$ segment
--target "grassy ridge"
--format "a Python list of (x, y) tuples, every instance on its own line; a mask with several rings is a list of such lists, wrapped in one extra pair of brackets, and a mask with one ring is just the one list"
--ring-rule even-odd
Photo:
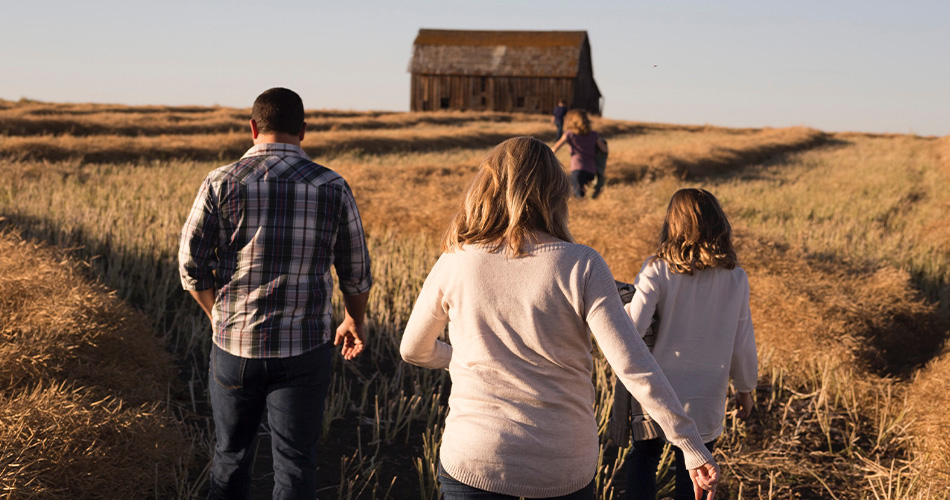
[(143, 498), (150, 495), (173, 496), (192, 466), (193, 444), (165, 403), (174, 376), (173, 363), (143, 316), (115, 298), (103, 287), (90, 282), (74, 269), (78, 264), (58, 252), (30, 243), (11, 233), (0, 233), (0, 372), (0, 486), (10, 498)]
[[(752, 281), (753, 314), (762, 365), (759, 417), (749, 426), (727, 417), (728, 432), (719, 451), (730, 496), (748, 498), (928, 498), (942, 485), (923, 472), (920, 450), (942, 450), (917, 437), (948, 422), (918, 389), (940, 383), (947, 357), (931, 359), (946, 336), (945, 315), (914, 291), (945, 288), (945, 253), (941, 253), (941, 206), (947, 203), (947, 142), (905, 136), (879, 137), (825, 134), (808, 129), (736, 130), (603, 121), (594, 124), (611, 145), (610, 184), (600, 199), (571, 202), (572, 231), (578, 240), (601, 251), (617, 278), (630, 282), (650, 252), (668, 197), (679, 187), (700, 185), (717, 193), (737, 227), (740, 258)], [(444, 373), (416, 369), (398, 361), (398, 340), (418, 288), (437, 255), (437, 240), (483, 154), (503, 136), (528, 134), (551, 140), (550, 126), (537, 118), (483, 119), (477, 113), (456, 123), (414, 122), (416, 114), (326, 116), (328, 120), (405, 120), (406, 126), (327, 131), (309, 135), (305, 150), (349, 179), (372, 240), (376, 284), (370, 300), (371, 350), (356, 363), (339, 364), (328, 408), (324, 480), (341, 498), (428, 497), (434, 486), (433, 467), (444, 410), (439, 401), (447, 382)], [(219, 162), (183, 160), (171, 148), (167, 162), (146, 155), (171, 145), (173, 137), (122, 137), (114, 135), (87, 136), (0, 137), (5, 183), (0, 186), (0, 215), (32, 235), (65, 247), (80, 247), (93, 271), (127, 301), (142, 309), (188, 368), (185, 377), (202, 399), (208, 337), (206, 321), (179, 288), (174, 262), (178, 233), (201, 178)], [(204, 151), (243, 151), (250, 143), (241, 133), (179, 136)], [(604, 499), (623, 489), (617, 471), (625, 455), (605, 449), (597, 484)], [(66, 150), (60, 161), (17, 159), (18, 140)], [(603, 425), (612, 392), (608, 366), (597, 360), (598, 417)], [(101, 150), (99, 162), (82, 152), (100, 142), (119, 141)], [(195, 472), (178, 490), (199, 489), (201, 477)], [(197, 438), (197, 461), (206, 460), (206, 436)], [(898, 481), (918, 481), (898, 494), (886, 488)], [(95, 105), (74, 108), (76, 116), (95, 116)], [(198, 108), (173, 112), (196, 115), (225, 112)], [(897, 241), (926, 242), (902, 250)], [(887, 231), (869, 231), (884, 219)], [(147, 109), (142, 115), (171, 112)], [(930, 346), (901, 352), (901, 347)]]

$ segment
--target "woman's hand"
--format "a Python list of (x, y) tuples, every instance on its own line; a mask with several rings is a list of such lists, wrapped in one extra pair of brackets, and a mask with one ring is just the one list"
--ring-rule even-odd
[(689, 474), (694, 486), (695, 500), (702, 500), (704, 492), (708, 492), (708, 496), (705, 496), (706, 500), (710, 500), (714, 497), (720, 474), (719, 466), (714, 462), (708, 462), (695, 469), (690, 469)]

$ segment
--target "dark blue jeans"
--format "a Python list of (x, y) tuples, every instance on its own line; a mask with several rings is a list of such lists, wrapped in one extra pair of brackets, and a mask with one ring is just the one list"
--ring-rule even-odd
[(555, 140), (556, 141), (557, 141), (562, 137), (563, 133), (563, 121), (555, 121), (555, 125), (557, 130), (557, 134)]
[(265, 408), (271, 430), (274, 476), (273, 499), (316, 499), (317, 444), (321, 436), (323, 411), (330, 383), (333, 347), (328, 344), (301, 355), (288, 358), (251, 359), (234, 356), (213, 345), (211, 355), (209, 384), (216, 439), (215, 451), (210, 475), (211, 499), (248, 499), (257, 434)]
[[(439, 463), (439, 475), (440, 489), (443, 500), (518, 500), (518, 497), (490, 492), (469, 486), (459, 482), (447, 474)], [(594, 496), (594, 481), (592, 480), (587, 486), (575, 492), (562, 496), (554, 497), (550, 497), (544, 500), (593, 500)]]
[(573, 189), (573, 193), (575, 197), (583, 198), (585, 195), (585, 186), (591, 182), (595, 177), (596, 174), (580, 170), (573, 170), (571, 173), (571, 177)]
[[(626, 473), (627, 489), (627, 500), (656, 500), (656, 475), (660, 458), (665, 444), (664, 440), (658, 438), (644, 441), (632, 441), (631, 449), (627, 456), (627, 469)], [(674, 496), (675, 500), (694, 500), (693, 485), (686, 467), (682, 451), (673, 445), (675, 484)], [(704, 444), (711, 453), (715, 444), (715, 440)]]

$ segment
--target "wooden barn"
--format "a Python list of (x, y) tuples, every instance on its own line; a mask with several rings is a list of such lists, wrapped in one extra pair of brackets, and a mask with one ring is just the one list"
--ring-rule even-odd
[(409, 68), (411, 75), (411, 111), (461, 110), (484, 110), (509, 112), (550, 113), (561, 98), (571, 108), (582, 108), (595, 115), (601, 115), (603, 100), (593, 76), (590, 45), (586, 31), (473, 31), (421, 29), (414, 42), (413, 55)]

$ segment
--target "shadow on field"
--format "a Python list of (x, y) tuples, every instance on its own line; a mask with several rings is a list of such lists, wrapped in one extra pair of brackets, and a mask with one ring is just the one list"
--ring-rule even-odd
[(853, 265), (841, 262), (831, 255), (809, 255), (813, 268), (829, 275), (843, 274), (849, 277), (841, 279), (838, 284), (840, 291), (854, 297), (850, 302), (831, 302), (831, 309), (845, 317), (850, 329), (856, 331), (859, 342), (856, 351), (869, 370), (879, 375), (907, 379), (940, 354), (950, 332), (950, 321), (939, 304), (927, 299), (926, 287), (906, 272), (891, 268), (858, 268)]
[(784, 245), (744, 235), (737, 237), (737, 246), (753, 285), (752, 299), (757, 333), (770, 334), (761, 340), (787, 354), (800, 353), (807, 357), (814, 352), (842, 349), (849, 352), (867, 370), (880, 376), (907, 378), (937, 356), (946, 341), (950, 324), (937, 303), (925, 297), (909, 273), (892, 267), (868, 264), (863, 267), (829, 255), (803, 255)]
[(805, 130), (795, 136), (773, 140), (754, 141), (745, 146), (715, 146), (691, 151), (685, 147), (683, 152), (676, 151), (651, 154), (629, 160), (621, 159), (618, 163), (609, 165), (609, 181), (624, 184), (640, 182), (645, 178), (654, 178), (666, 175), (671, 175), (681, 179), (698, 179), (714, 177), (726, 177), (735, 175), (747, 166), (767, 162), (780, 162), (792, 154), (819, 147), (831, 147), (842, 146), (844, 142), (832, 138), (823, 132), (811, 130)]

